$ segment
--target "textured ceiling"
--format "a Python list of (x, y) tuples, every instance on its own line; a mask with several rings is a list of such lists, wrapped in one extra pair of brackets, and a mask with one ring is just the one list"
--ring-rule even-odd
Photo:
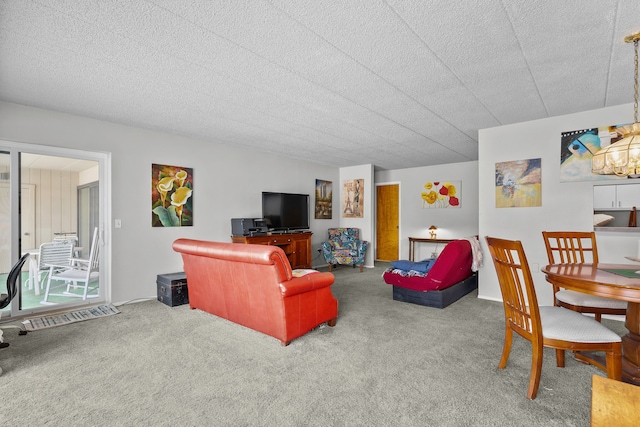
[(450, 0), (244, 0), (213, 1), (135, 0), (127, 1), (0, 0), (0, 100), (101, 119), (338, 166), (373, 164), (379, 169), (396, 169), (477, 160), (479, 129), (633, 102), (633, 45), (622, 42), (625, 35), (640, 31), (640, 0), (492, 0), (455, 2)]

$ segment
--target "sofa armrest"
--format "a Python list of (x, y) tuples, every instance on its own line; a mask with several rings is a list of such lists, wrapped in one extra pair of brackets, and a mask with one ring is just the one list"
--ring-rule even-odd
[(288, 297), (303, 293), (322, 288), (331, 286), (334, 282), (335, 278), (332, 273), (324, 272), (318, 272), (299, 277), (295, 277), (287, 281), (280, 284), (281, 291), (284, 297)]

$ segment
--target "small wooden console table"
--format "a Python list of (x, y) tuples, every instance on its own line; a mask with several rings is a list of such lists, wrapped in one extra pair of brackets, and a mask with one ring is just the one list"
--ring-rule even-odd
[(457, 239), (436, 239), (428, 238), (409, 237), (409, 259), (414, 262), (415, 249), (414, 247), (416, 242), (421, 243), (449, 243)]
[(287, 256), (293, 269), (311, 268), (311, 242), (312, 232), (303, 232), (305, 233), (267, 234), (248, 236), (232, 236), (232, 243), (256, 244), (273, 245), (282, 248)]

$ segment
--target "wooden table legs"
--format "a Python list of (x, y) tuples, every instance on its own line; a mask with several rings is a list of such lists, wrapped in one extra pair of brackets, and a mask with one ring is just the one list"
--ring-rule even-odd
[[(629, 332), (622, 337), (622, 381), (640, 386), (640, 303), (636, 303), (628, 302), (625, 326)], [(599, 362), (604, 367), (605, 359), (601, 353), (591, 352), (575, 352), (575, 358), (584, 363), (597, 365)]]
[(622, 339), (622, 348), (623, 352), (622, 367), (622, 375), (623, 381), (637, 385), (640, 385), (640, 303), (628, 303), (625, 326), (629, 332)]

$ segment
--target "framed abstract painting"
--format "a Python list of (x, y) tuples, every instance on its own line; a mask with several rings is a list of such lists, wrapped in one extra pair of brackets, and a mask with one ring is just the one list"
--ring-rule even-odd
[(496, 208), (531, 207), (541, 206), (541, 158), (533, 159), (503, 162), (495, 164), (495, 180)]
[(616, 130), (621, 126), (604, 126), (602, 127), (561, 132), (560, 170), (560, 182), (585, 181), (592, 181), (615, 180), (621, 178), (614, 175), (604, 175), (591, 173), (591, 165), (593, 155), (600, 150), (621, 139)]

